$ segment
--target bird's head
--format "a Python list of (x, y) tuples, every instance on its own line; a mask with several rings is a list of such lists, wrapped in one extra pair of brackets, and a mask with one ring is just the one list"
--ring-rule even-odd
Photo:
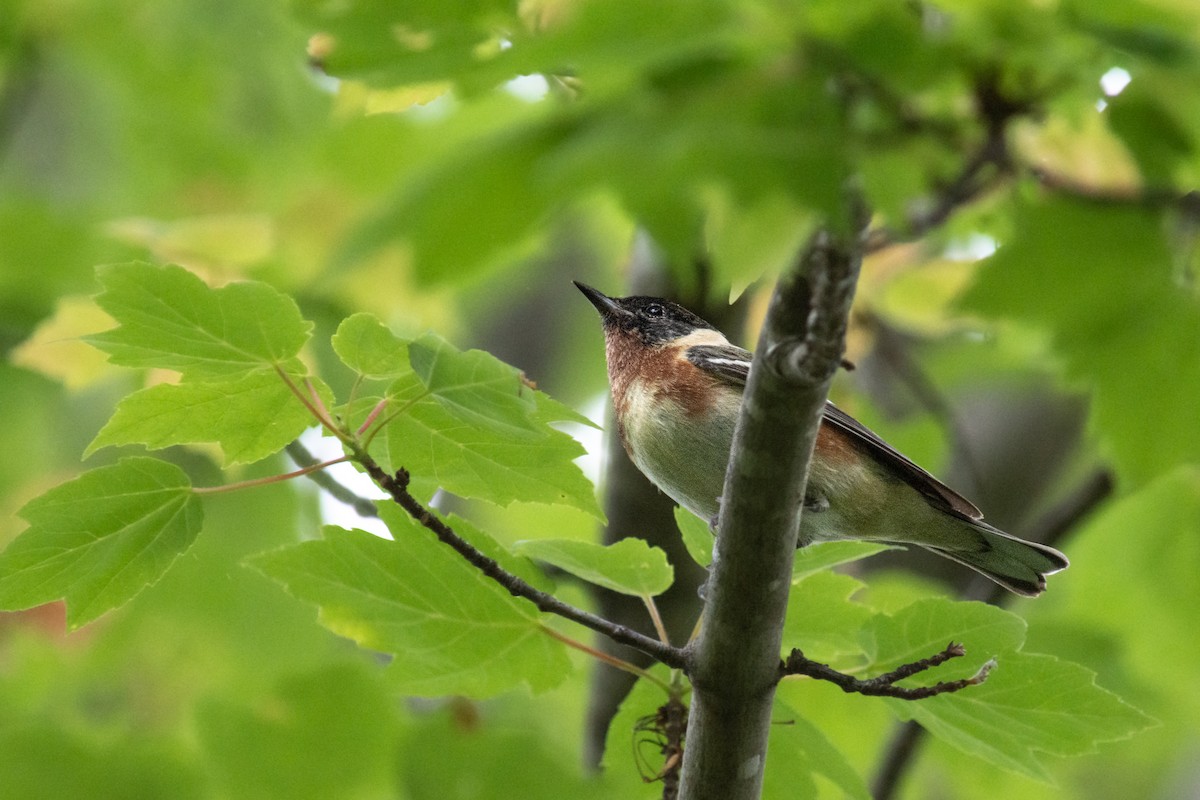
[(681, 339), (699, 330), (715, 330), (711, 324), (674, 302), (663, 298), (644, 296), (634, 296), (619, 298), (610, 297), (576, 280), (575, 284), (594, 306), (601, 316), (606, 338), (623, 335), (635, 337), (645, 347), (661, 346)]

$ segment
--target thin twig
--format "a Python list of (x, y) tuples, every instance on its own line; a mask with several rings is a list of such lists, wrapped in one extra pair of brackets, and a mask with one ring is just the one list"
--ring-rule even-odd
[(912, 394), (916, 401), (948, 430), (955, 441), (963, 443), (962, 452), (963, 462), (972, 486), (977, 487), (982, 485), (981, 471), (974, 453), (970, 447), (965, 446), (968, 440), (962, 423), (953, 407), (936, 384), (909, 353), (909, 349), (902, 341), (906, 335), (870, 310), (855, 311), (854, 319), (874, 335), (874, 347), (882, 362)]
[(278, 483), (298, 477), (311, 475), (335, 464), (344, 462), (348, 460), (348, 456), (344, 456), (322, 462), (314, 463), (292, 472), (211, 487), (193, 487), (192, 492), (196, 494), (208, 495), (226, 493)]
[[(300, 389), (284, 369), (277, 363), (274, 367), (277, 374), (289, 390), (319, 423), (332, 434), (344, 442), (348, 440), (347, 434), (339, 428), (323, 409), (323, 402), (320, 408), (316, 407), (305, 392)], [(312, 384), (305, 378), (307, 384), (312, 388)], [(315, 395), (315, 388), (312, 393)]]
[(1031, 111), (1029, 103), (1011, 99), (1002, 93), (996, 76), (983, 76), (976, 82), (975, 97), (977, 114), (984, 127), (984, 137), (978, 148), (969, 156), (957, 175), (937, 191), (925, 204), (910, 211), (902, 231), (885, 227), (869, 232), (865, 248), (868, 254), (898, 243), (917, 239), (943, 224), (957, 209), (973, 201), (1011, 176), (1013, 164), (1007, 143), (1007, 133), (1012, 120)]
[[(390, 422), (408, 411), (413, 405), (422, 400), (430, 394), (429, 390), (425, 390), (407, 401), (398, 408), (393, 410), (385, 416), (375, 426), (365, 437), (362, 441), (363, 448), (368, 448), (376, 436), (387, 427)], [(379, 412), (374, 409), (371, 413), (377, 417)]]
[(304, 380), (304, 385), (307, 390), (313, 406), (319, 413), (322, 419), (327, 420), (333, 420), (333, 417), (325, 405), (315, 384), (311, 378), (306, 376)]
[(386, 397), (377, 403), (372, 409), (357, 430), (356, 433), (360, 436), (365, 433), (378, 416), (386, 407), (389, 401)]
[(645, 606), (654, 626), (656, 633), (661, 641), (669, 644), (669, 637), (658, 609), (654, 598), (648, 595), (644, 595), (642, 599)]
[(904, 665), (887, 673), (865, 680), (838, 671), (825, 664), (807, 659), (800, 650), (793, 649), (781, 668), (781, 676), (801, 675), (833, 683), (848, 693), (916, 700), (958, 691), (984, 682), (995, 665), (994, 660), (988, 660), (972, 677), (953, 681), (939, 682), (930, 686), (916, 687), (895, 686), (896, 682), (966, 654), (961, 645), (952, 642), (942, 651), (927, 658)]
[(1194, 219), (1200, 218), (1200, 190), (1183, 191), (1168, 187), (1153, 186), (1139, 187), (1105, 187), (1086, 184), (1041, 166), (1028, 167), (1029, 174), (1045, 189), (1091, 203), (1102, 205), (1138, 206), (1154, 209), (1174, 209)]
[(672, 688), (665, 682), (653, 674), (617, 657), (601, 651), (563, 634), (547, 625), (542, 625), (541, 628), (546, 634), (568, 646), (592, 657), (615, 668), (656, 684), (669, 694)]
[(668, 666), (681, 669), (685, 663), (684, 651), (570, 605), (548, 593), (538, 590), (522, 579), (504, 569), (493, 559), (486, 556), (457, 534), (452, 528), (426, 508), (408, 492), (409, 474), (402, 468), (394, 475), (389, 474), (363, 450), (354, 445), (354, 460), (361, 464), (376, 483), (417, 522), (435, 535), (442, 542), (455, 550), (486, 576), (497, 582), (513, 595), (530, 601), (541, 611), (555, 614), (603, 634), (616, 641), (646, 653)]
[[(1002, 133), (995, 137), (989, 136), (963, 166), (957, 176), (940, 188), (932, 198), (909, 212), (903, 231), (886, 227), (874, 229), (868, 235), (864, 251), (873, 253), (898, 243), (916, 240), (943, 224), (960, 207), (968, 204), (1000, 184), (1009, 175), (1006, 168), (1008, 156)], [(991, 175), (987, 174), (990, 167), (995, 168)]]

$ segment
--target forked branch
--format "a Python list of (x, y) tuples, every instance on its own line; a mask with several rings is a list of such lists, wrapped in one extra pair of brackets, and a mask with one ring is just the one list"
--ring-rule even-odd
[(964, 655), (965, 651), (961, 644), (951, 642), (944, 650), (927, 658), (903, 665), (891, 671), (869, 679), (860, 679), (832, 668), (825, 664), (806, 658), (800, 650), (794, 648), (781, 667), (781, 676), (802, 675), (833, 683), (846, 692), (874, 696), (882, 696), (910, 700), (918, 700), (942, 694), (956, 692), (968, 687), (982, 683), (995, 666), (995, 660), (989, 660), (972, 677), (953, 681), (939, 682), (928, 686), (916, 687), (906, 687), (894, 685), (899, 681)]

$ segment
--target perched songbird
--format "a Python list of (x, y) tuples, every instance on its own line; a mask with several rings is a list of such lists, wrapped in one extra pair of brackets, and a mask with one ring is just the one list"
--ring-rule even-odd
[[(716, 520), (736, 422), (752, 357), (750, 352), (732, 344), (713, 326), (674, 302), (652, 297), (611, 298), (577, 281), (576, 285), (600, 313), (603, 322), (608, 373), (620, 438), (634, 463), (657, 486), (680, 505), (705, 520)], [(968, 566), (1017, 594), (1033, 596), (1045, 590), (1045, 575), (1067, 568), (1068, 558), (1051, 547), (1019, 539), (989, 526), (975, 506), (894, 449), (871, 431), (831, 403), (826, 406), (810, 469), (799, 536), (800, 545), (839, 539), (858, 539), (919, 546)]]

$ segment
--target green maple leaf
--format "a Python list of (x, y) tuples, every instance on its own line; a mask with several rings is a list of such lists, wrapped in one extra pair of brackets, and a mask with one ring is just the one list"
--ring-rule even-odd
[(261, 282), (236, 282), (214, 290), (184, 268), (134, 262), (100, 267), (97, 276), (104, 289), (95, 301), (120, 324), (115, 329), (87, 337), (87, 341), (108, 353), (113, 363), (131, 367), (171, 369), (182, 373), (185, 378), (232, 377), (270, 365), (288, 365), (307, 340), (312, 326), (302, 318), (294, 300)]
[(163, 575), (174, 560), (192, 544), (201, 527), (201, 508), (184, 473), (176, 466), (150, 458), (127, 458), (117, 464), (89, 471), (29, 502), (19, 514), (31, 524), (0, 556), (0, 608), (21, 609), (65, 597), (68, 625), (73, 629), (124, 603)]
[[(369, 648), (392, 654), (391, 674), (400, 692), (425, 696), (456, 694), (485, 698), (524, 684), (538, 691), (556, 685), (570, 669), (561, 645), (543, 631), (538, 610), (526, 601), (514, 597), (397, 510), (385, 506), (381, 513), (395, 538), (394, 542), (360, 531), (326, 527), (323, 538), (256, 556), (250, 563), (281, 583), (296, 597), (319, 606), (322, 625)], [(496, 549), (493, 541), (485, 549)]]

